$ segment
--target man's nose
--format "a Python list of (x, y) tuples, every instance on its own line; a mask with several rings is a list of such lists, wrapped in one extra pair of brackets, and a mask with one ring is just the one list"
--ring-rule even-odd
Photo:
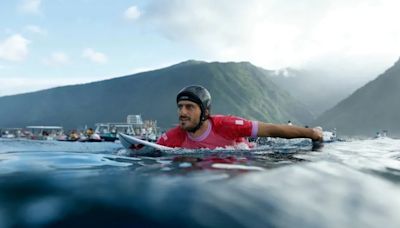
[(184, 106), (179, 109), (178, 110), (179, 114), (182, 114), (180, 115), (185, 114), (187, 113), (187, 110)]

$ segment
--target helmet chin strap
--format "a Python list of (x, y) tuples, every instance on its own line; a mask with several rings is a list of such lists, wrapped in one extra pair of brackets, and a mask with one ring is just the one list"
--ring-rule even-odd
[(199, 130), (202, 125), (204, 121), (202, 120), (200, 120), (198, 124), (193, 128), (188, 130), (188, 132), (194, 133), (198, 130)]
[(199, 130), (203, 123), (206, 119), (203, 113), (202, 111), (199, 122), (194, 128), (188, 130), (188, 132), (194, 133), (198, 130)]

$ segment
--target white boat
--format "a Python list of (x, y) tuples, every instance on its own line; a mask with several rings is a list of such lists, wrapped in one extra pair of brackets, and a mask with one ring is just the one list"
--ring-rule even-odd
[(388, 135), (388, 130), (379, 130), (381, 131), (377, 131), (374, 137), (374, 139), (385, 139), (390, 138)]
[(96, 127), (95, 132), (100, 135), (101, 138), (105, 141), (113, 141), (118, 140), (118, 133), (122, 133), (128, 135), (134, 136), (151, 141), (156, 141), (158, 135), (157, 132), (157, 121), (151, 120), (147, 120), (143, 121), (140, 115), (127, 115), (127, 122), (123, 123), (99, 123), (95, 124)]
[(117, 133), (121, 133), (128, 134), (128, 135), (132, 135), (134, 134), (134, 130), (132, 126), (132, 124), (122, 123), (98, 123), (94, 125), (96, 126), (95, 133), (99, 134), (101, 138), (105, 141), (111, 141), (113, 142), (118, 139)]
[(337, 138), (336, 131), (334, 130), (332, 131), (323, 131), (323, 141), (326, 142), (333, 142), (337, 140)]
[(40, 140), (55, 140), (59, 138), (64, 136), (63, 127), (59, 126), (27, 126), (26, 128), (28, 132), (30, 132), (29, 138), (31, 139)]
[(24, 136), (23, 132), (21, 128), (3, 128), (1, 129), (0, 130), (0, 137), (3, 138), (17, 138), (24, 137)]

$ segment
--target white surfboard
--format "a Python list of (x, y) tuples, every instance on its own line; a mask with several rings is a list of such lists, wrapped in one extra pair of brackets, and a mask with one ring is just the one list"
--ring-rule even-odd
[[(135, 154), (144, 155), (159, 155), (166, 154), (165, 152), (174, 150), (177, 148), (173, 148), (161, 145), (144, 140), (138, 138), (133, 136), (127, 135), (122, 133), (118, 133), (118, 136), (123, 147), (129, 150), (134, 152)], [(312, 145), (312, 150), (319, 150), (323, 147), (323, 143), (321, 142), (313, 142)], [(252, 152), (259, 150), (259, 148), (254, 148), (250, 150), (244, 150), (247, 151), (254, 151)], [(227, 149), (227, 151), (232, 151), (232, 149)], [(240, 150), (238, 151), (244, 151), (242, 150), (238, 149)], [(218, 150), (219, 152), (223, 150)], [(260, 150), (264, 150), (266, 149), (262, 149)]]
[(118, 136), (122, 145), (127, 149), (134, 150), (140, 150), (144, 147), (150, 147), (155, 150), (159, 150), (163, 151), (168, 150), (173, 150), (173, 148), (161, 145), (144, 140), (138, 138), (133, 136), (128, 135), (121, 133), (119, 133)]

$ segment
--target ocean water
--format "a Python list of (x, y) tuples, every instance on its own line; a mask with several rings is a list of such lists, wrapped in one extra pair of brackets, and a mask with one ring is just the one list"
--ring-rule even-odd
[(209, 227), (400, 227), (400, 140), (383, 138), (367, 140), (353, 140), (326, 144), (318, 151), (311, 151), (311, 142), (304, 140), (276, 140), (261, 146), (255, 151), (210, 151), (204, 150), (192, 151), (178, 150), (166, 156), (158, 157), (134, 157), (118, 143), (89, 143), (0, 139), (0, 227)]

